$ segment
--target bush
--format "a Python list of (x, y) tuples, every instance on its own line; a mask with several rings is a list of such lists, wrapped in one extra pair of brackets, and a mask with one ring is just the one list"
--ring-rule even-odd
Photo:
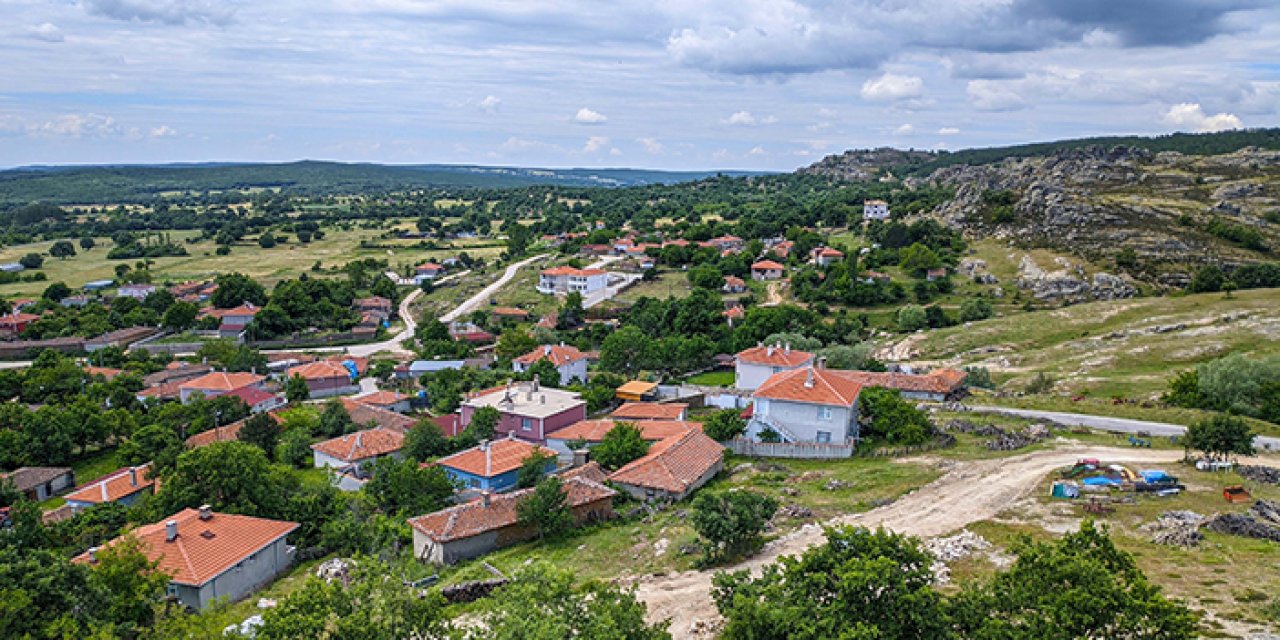
[(903, 331), (914, 331), (925, 327), (928, 323), (927, 313), (922, 307), (915, 305), (907, 305), (900, 308), (896, 317), (898, 328)]
[(692, 502), (690, 522), (695, 531), (709, 543), (704, 546), (704, 562), (709, 563), (721, 559), (725, 559), (754, 551), (760, 545), (760, 534), (778, 508), (778, 502), (769, 496), (750, 491), (732, 491), (720, 493), (700, 492)]
[(860, 395), (862, 436), (881, 439), (892, 444), (912, 445), (924, 443), (928, 440), (933, 429), (926, 415), (901, 397), (900, 393), (895, 390), (876, 387), (863, 390)]
[(961, 306), (960, 313), (960, 320), (964, 322), (968, 322), (981, 320), (989, 318), (993, 315), (993, 309), (990, 303), (986, 299), (980, 298), (971, 298), (964, 301)]
[(729, 441), (741, 434), (746, 429), (746, 422), (741, 416), (739, 411), (732, 409), (725, 409), (712, 414), (703, 422), (703, 430), (707, 436), (719, 442)]
[(1055, 385), (1055, 381), (1049, 376), (1043, 372), (1038, 372), (1026, 386), (1025, 391), (1030, 394), (1043, 394), (1052, 391)]

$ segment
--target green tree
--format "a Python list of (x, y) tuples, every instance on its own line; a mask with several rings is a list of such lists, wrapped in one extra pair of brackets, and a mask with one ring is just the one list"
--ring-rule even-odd
[(222, 511), (267, 517), (274, 515), (281, 508), (283, 499), (281, 488), (263, 450), (253, 445), (236, 441), (214, 442), (179, 455), (174, 472), (163, 477), (160, 490), (155, 499), (153, 512), (159, 517), (205, 504), (211, 505), (215, 511)]
[(310, 398), (310, 391), (306, 380), (300, 374), (294, 374), (288, 378), (285, 384), (285, 392), (286, 398), (290, 404), (296, 404), (304, 402)]
[(866, 343), (860, 343), (849, 345), (836, 345), (818, 350), (817, 355), (826, 359), (826, 366), (831, 369), (860, 370), (867, 369), (871, 359), (872, 346)]
[(724, 409), (713, 413), (706, 417), (703, 423), (703, 431), (712, 439), (721, 442), (726, 442), (735, 438), (745, 431), (747, 424), (738, 410), (730, 409)]
[(630, 462), (646, 455), (649, 449), (649, 444), (643, 437), (642, 431), (632, 423), (619, 422), (603, 436), (600, 443), (592, 449), (592, 456), (600, 465), (609, 470), (615, 470)]
[(1022, 537), (1013, 549), (1018, 558), (1010, 569), (989, 579), (970, 583), (948, 604), (949, 616), (961, 637), (982, 639), (1009, 638), (1034, 638), (1048, 640), (1068, 640), (1078, 638), (1144, 638), (1177, 640), (1196, 636), (1196, 617), (1184, 606), (1166, 599), (1155, 585), (1151, 584), (1129, 554), (1117, 549), (1107, 535), (1087, 520), (1078, 531), (1051, 542), (1035, 542)]
[(542, 358), (529, 367), (527, 372), (527, 376), (531, 381), (536, 376), (539, 381), (540, 385), (553, 388), (561, 387), (562, 382), (569, 382), (560, 380), (560, 373), (554, 362), (547, 358)]
[(538, 342), (526, 327), (516, 327), (503, 331), (499, 336), (495, 349), (497, 356), (502, 359), (510, 360), (530, 352), (538, 347)]
[(335, 398), (325, 403), (319, 419), (318, 430), (322, 436), (330, 438), (337, 437), (356, 430), (356, 426), (340, 401)]
[(909, 445), (920, 444), (928, 440), (932, 431), (932, 426), (925, 414), (910, 403), (903, 399), (898, 391), (877, 387), (862, 390), (859, 396), (862, 430), (862, 437), (878, 438), (890, 443)]
[(273, 456), (282, 432), (281, 425), (268, 413), (263, 412), (253, 415), (246, 419), (237, 436), (239, 441), (254, 445), (260, 449), (269, 457)]
[(493, 439), (497, 425), (501, 417), (500, 412), (495, 408), (490, 406), (486, 406), (475, 410), (472, 414), (471, 419), (466, 427), (466, 431), (477, 441)]
[(261, 284), (246, 275), (238, 273), (226, 273), (218, 276), (215, 280), (218, 287), (211, 297), (212, 304), (218, 308), (233, 308), (247, 302), (260, 306), (266, 305), (267, 300), (266, 292)]
[(517, 487), (522, 488), (535, 487), (547, 473), (547, 467), (554, 461), (555, 456), (535, 449), (530, 455), (523, 460), (517, 474)]
[(759, 546), (761, 533), (778, 508), (777, 501), (766, 495), (746, 490), (714, 493), (705, 491), (697, 494), (691, 505), (690, 523), (694, 529), (706, 542), (704, 548), (704, 561), (708, 563), (752, 552)]
[(942, 266), (942, 261), (932, 249), (922, 243), (915, 243), (901, 250), (899, 266), (905, 271), (921, 278), (928, 270)]
[(968, 298), (962, 303), (960, 313), (960, 320), (964, 322), (968, 322), (981, 320), (989, 318), (993, 315), (993, 310), (991, 305), (985, 298)]
[(917, 305), (905, 305), (898, 310), (896, 317), (896, 322), (899, 329), (903, 331), (914, 331), (926, 327), (928, 324), (927, 312), (921, 307)]
[(1234, 415), (1218, 414), (1210, 418), (1196, 422), (1189, 427), (1183, 439), (1184, 448), (1189, 451), (1199, 451), (1213, 458), (1221, 458), (1231, 455), (1252, 455), (1254, 451), (1253, 441), (1255, 435), (1251, 426), (1243, 419)]
[(55, 282), (47, 287), (42, 293), (42, 298), (53, 302), (58, 302), (72, 295), (71, 289), (64, 282)]
[(798, 558), (787, 558), (765, 567), (758, 578), (752, 578), (749, 571), (717, 574), (713, 579), (712, 598), (726, 621), (721, 637), (725, 640), (780, 638), (800, 640), (895, 638), (925, 638), (943, 640), (955, 637), (947, 626), (941, 595), (933, 588), (932, 557), (909, 538), (883, 530), (844, 527), (825, 529), (827, 543), (810, 549)]
[(183, 301), (176, 301), (164, 311), (161, 322), (163, 326), (178, 331), (183, 331), (192, 327), (195, 323), (199, 310), (194, 304)]
[(152, 625), (156, 608), (164, 594), (171, 578), (159, 569), (159, 563), (150, 559), (144, 554), (141, 542), (134, 537), (126, 536), (121, 541), (97, 551), (97, 560), (89, 574), (87, 586), (103, 596), (102, 617), (117, 627), (117, 632), (124, 636), (128, 636)]
[(422, 418), (408, 431), (401, 451), (411, 459), (422, 462), (438, 456), (446, 455), (452, 452), (452, 445), (439, 426), (428, 418)]
[(126, 441), (119, 448), (121, 462), (128, 465), (140, 465), (153, 461), (157, 471), (171, 469), (176, 463), (177, 457), (183, 452), (183, 444), (172, 429), (164, 425), (152, 424), (140, 428)]
[(562, 330), (578, 328), (582, 323), (584, 319), (585, 313), (583, 306), (583, 298), (580, 292), (573, 291), (566, 295), (564, 302), (559, 310), (557, 318), (556, 328)]
[(69, 257), (76, 255), (76, 251), (74, 246), (70, 241), (64, 240), (58, 240), (51, 245), (49, 252), (50, 255), (64, 260)]
[(518, 523), (537, 531), (539, 539), (552, 539), (560, 537), (572, 529), (575, 521), (568, 505), (563, 483), (557, 475), (548, 475), (540, 481), (532, 491), (518, 502), (516, 506)]
[(724, 275), (719, 269), (712, 265), (699, 265), (691, 268), (687, 271), (688, 280), (692, 286), (703, 288), (718, 292), (724, 287)]
[(79, 244), (82, 249), (87, 251), (92, 249), (96, 246), (96, 242), (93, 237), (86, 236), (79, 239)]
[(632, 376), (641, 369), (647, 358), (647, 349), (653, 339), (637, 327), (632, 325), (625, 325), (620, 329), (613, 332), (604, 340), (601, 349), (600, 367), (605, 370)]
[(39, 269), (43, 264), (43, 257), (37, 253), (27, 253), (19, 259), (19, 263), (26, 269)]
[(310, 448), (311, 436), (307, 430), (298, 428), (284, 430), (274, 451), (274, 458), (278, 463), (290, 465), (296, 468), (306, 468), (310, 466), (312, 452)]
[(267, 249), (274, 248), (277, 243), (275, 236), (270, 232), (263, 232), (258, 239), (258, 243), (261, 248)]
[(1188, 292), (1195, 293), (1216, 292), (1221, 290), (1226, 278), (1220, 267), (1211, 264), (1204, 266), (1197, 270), (1187, 288)]
[(437, 466), (420, 467), (418, 462), (410, 459), (399, 460), (388, 456), (379, 459), (373, 464), (372, 477), (363, 489), (377, 507), (386, 513), (410, 516), (433, 512), (445, 508), (456, 487), (442, 468)]

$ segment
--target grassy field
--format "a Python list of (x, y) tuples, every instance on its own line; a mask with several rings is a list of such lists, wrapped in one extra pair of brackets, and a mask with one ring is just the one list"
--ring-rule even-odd
[(915, 343), (916, 359), (953, 365), (978, 365), (987, 367), (1006, 389), (1020, 389), (1038, 371), (1057, 379), (1057, 391), (1103, 398), (1150, 399), (1160, 394), (1172, 374), (1200, 362), (1233, 353), (1267, 357), (1280, 352), (1280, 314), (1280, 289), (1262, 289), (1238, 292), (1229, 299), (1222, 294), (1142, 298), (1081, 304), (1054, 310), (1012, 314), (980, 322), (924, 333)]
[(730, 387), (734, 385), (735, 381), (735, 372), (731, 371), (710, 371), (689, 377), (686, 382), (690, 384), (707, 386)]
[(685, 271), (663, 269), (655, 280), (649, 281), (640, 280), (619, 294), (616, 299), (620, 301), (633, 302), (642, 297), (665, 299), (669, 297), (683, 298), (688, 296), (692, 289)]
[[(502, 252), (502, 248), (483, 240), (456, 241), (440, 249), (424, 249), (416, 246), (417, 241), (387, 240), (380, 238), (386, 230), (354, 228), (348, 230), (329, 228), (323, 239), (301, 245), (292, 234), (289, 242), (267, 250), (258, 246), (255, 237), (234, 245), (229, 256), (215, 255), (216, 246), (210, 239), (188, 245), (187, 239), (199, 235), (193, 231), (171, 231), (169, 235), (189, 252), (189, 256), (155, 258), (151, 267), (154, 281), (161, 283), (210, 278), (222, 273), (237, 271), (254, 277), (270, 287), (278, 280), (295, 277), (309, 271), (317, 261), (327, 268), (335, 268), (353, 260), (370, 257), (388, 260), (392, 268), (399, 270), (429, 260), (436, 260), (465, 251), (474, 256), (492, 260)], [(105, 257), (113, 245), (109, 238), (96, 238), (97, 246), (87, 252), (77, 247), (78, 254), (65, 260), (47, 257), (41, 270), (47, 275), (47, 282), (23, 282), (0, 285), (0, 296), (36, 296), (52, 282), (62, 281), (74, 288), (94, 280), (115, 278), (114, 267), (119, 264), (134, 266), (137, 260), (110, 260)], [(0, 262), (12, 262), (29, 253), (47, 253), (52, 241), (0, 248)], [(374, 240), (396, 248), (361, 248), (362, 240)]]

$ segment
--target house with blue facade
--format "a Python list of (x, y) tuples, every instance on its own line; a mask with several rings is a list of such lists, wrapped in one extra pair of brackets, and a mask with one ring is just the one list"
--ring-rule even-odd
[(546, 457), (544, 473), (552, 473), (556, 468), (556, 452), (548, 448), (511, 437), (490, 441), (441, 459), (432, 464), (440, 465), (462, 491), (501, 492), (515, 489), (520, 468), (527, 458), (539, 454)]
[(128, 506), (132, 505), (154, 491), (155, 480), (151, 476), (151, 464), (123, 468), (87, 484), (66, 495), (65, 499), (73, 514), (98, 504), (113, 502)]

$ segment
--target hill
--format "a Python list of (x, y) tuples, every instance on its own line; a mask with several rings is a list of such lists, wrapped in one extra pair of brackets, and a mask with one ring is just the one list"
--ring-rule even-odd
[(36, 166), (0, 171), (0, 206), (43, 201), (56, 204), (144, 202), (162, 194), (261, 189), (281, 189), (297, 195), (320, 195), (374, 193), (420, 189), (486, 189), (549, 185), (584, 187), (621, 187), (686, 182), (718, 175), (743, 176), (759, 173), (735, 171), (678, 172), (637, 169), (554, 169), (460, 165), (389, 165), (302, 161), (282, 164), (256, 163), (228, 163), (94, 166)]

